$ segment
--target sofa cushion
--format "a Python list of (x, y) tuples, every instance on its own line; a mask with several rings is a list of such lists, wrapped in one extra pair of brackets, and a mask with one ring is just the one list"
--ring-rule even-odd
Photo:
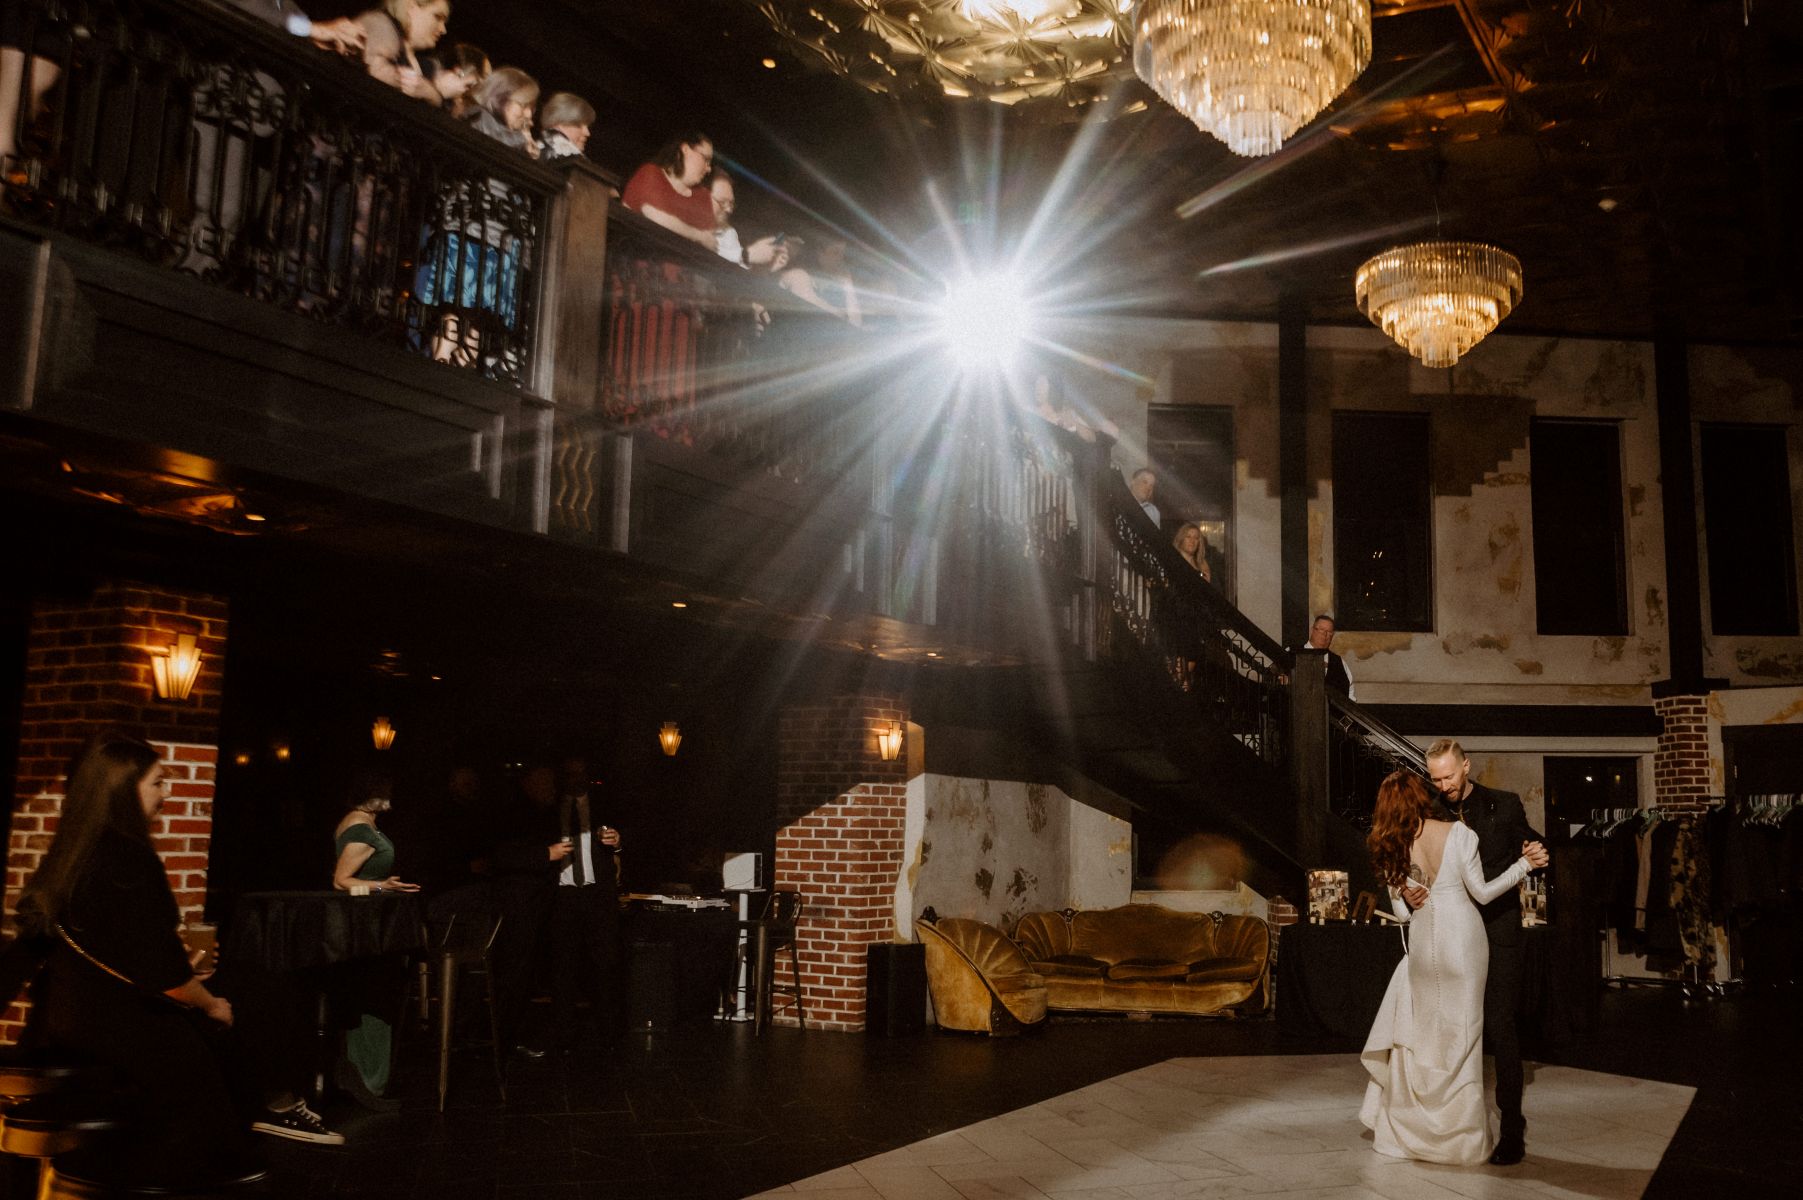
[(1136, 960), (1186, 963), (1215, 955), (1215, 923), (1207, 916), (1174, 911), (1155, 904), (1132, 904), (1112, 909), (1080, 911), (1072, 918), (1070, 948), (1064, 952), (1090, 956), (1113, 962)]
[(1218, 957), (1200, 960), (1189, 964), (1183, 977), (1188, 983), (1212, 983), (1249, 981), (1256, 980), (1262, 972), (1263, 964), (1257, 960), (1241, 958)]
[(1100, 977), (1106, 974), (1109, 964), (1101, 960), (1079, 955), (1060, 955), (1046, 960), (1037, 960), (1032, 963), (1033, 968), (1043, 974), (1079, 975)]
[(1152, 959), (1131, 959), (1111, 965), (1107, 972), (1107, 978), (1112, 981), (1151, 980), (1183, 980), (1191, 969), (1186, 963)]

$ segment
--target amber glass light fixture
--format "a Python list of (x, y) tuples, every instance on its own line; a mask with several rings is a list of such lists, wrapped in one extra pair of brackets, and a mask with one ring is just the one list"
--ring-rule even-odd
[(376, 750), (387, 750), (391, 748), (398, 732), (387, 716), (377, 716), (372, 724), (371, 732), (372, 742)]
[(1521, 302), (1524, 283), (1521, 262), (1513, 255), (1484, 243), (1436, 240), (1390, 249), (1368, 260), (1357, 271), (1354, 291), (1360, 311), (1407, 351), (1428, 367), (1449, 367), (1486, 336)]
[(664, 755), (673, 757), (677, 754), (682, 738), (678, 724), (673, 721), (666, 721), (661, 724), (658, 734), (658, 741)]
[(877, 734), (877, 745), (882, 761), (891, 762), (898, 758), (903, 742), (903, 731), (900, 725), (896, 724)]
[(1238, 154), (1254, 157), (1274, 153), (1301, 127), (1320, 113), (1364, 71), (1372, 55), (1370, 0), (1143, 0), (1134, 7), (1134, 67), (1139, 76), (1165, 101)]
[(155, 695), (162, 700), (176, 702), (188, 699), (198, 677), (202, 655), (198, 649), (195, 634), (180, 634), (168, 647), (150, 649)]

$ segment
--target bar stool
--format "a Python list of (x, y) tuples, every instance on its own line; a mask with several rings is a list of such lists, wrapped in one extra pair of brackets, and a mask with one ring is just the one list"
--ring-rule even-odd
[(796, 939), (797, 924), (805, 909), (805, 902), (799, 892), (788, 890), (772, 891), (761, 917), (751, 922), (755, 996), (754, 1005), (754, 1035), (760, 1035), (773, 1017), (773, 993), (778, 990), (775, 979), (774, 964), (776, 952), (787, 948), (790, 960), (792, 986), (785, 989), (797, 1014), (798, 1026), (805, 1029), (805, 1015)]
[(233, 1200), (261, 1190), (270, 1175), (267, 1167), (252, 1161), (221, 1165), (192, 1180), (145, 1183), (117, 1178), (117, 1163), (108, 1156), (88, 1149), (54, 1158), (44, 1178), (38, 1200), (127, 1200), (136, 1196), (161, 1200)]
[(105, 1071), (64, 1058), (9, 1047), (0, 1049), (0, 1153), (14, 1160), (9, 1194), (22, 1197), (39, 1195), (49, 1160), (56, 1155), (86, 1147), (123, 1123), (120, 1100), (106, 1089), (112, 1077)]
[[(426, 951), (430, 960), (437, 968), (439, 999), (438, 1039), (438, 1110), (443, 1113), (449, 1088), (450, 1061), (453, 1044), (458, 977), (467, 970), (481, 975), (487, 1004), (491, 1058), (502, 1101), (506, 1100), (505, 1081), (498, 1028), (498, 1015), (490, 953), (502, 921), (501, 915), (466, 917), (460, 922), (459, 915), (452, 915), (439, 940)], [(402, 1011), (406, 1010), (413, 984), (409, 979), (408, 994), (403, 996)], [(425, 1002), (422, 985), (422, 1007)]]

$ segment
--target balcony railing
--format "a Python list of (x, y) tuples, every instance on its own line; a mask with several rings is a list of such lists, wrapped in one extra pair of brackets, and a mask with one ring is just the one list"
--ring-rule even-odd
[(36, 107), (28, 80), (7, 81), (18, 90), (17, 155), (6, 163), (5, 197), (15, 218), (118, 249), (241, 295), (516, 385), (531, 384), (547, 204), (562, 187), (562, 175), (367, 77), (359, 63), (339, 58), (220, 4), (191, 0), (10, 0), (39, 79), (52, 71), (55, 80)]

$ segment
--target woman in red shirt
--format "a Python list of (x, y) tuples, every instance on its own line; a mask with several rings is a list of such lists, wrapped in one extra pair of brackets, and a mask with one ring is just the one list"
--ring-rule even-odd
[(711, 139), (703, 133), (693, 132), (672, 139), (657, 154), (634, 173), (624, 190), (623, 203), (657, 224), (714, 251), (716, 246), (711, 195), (702, 184), (712, 169), (714, 151)]

